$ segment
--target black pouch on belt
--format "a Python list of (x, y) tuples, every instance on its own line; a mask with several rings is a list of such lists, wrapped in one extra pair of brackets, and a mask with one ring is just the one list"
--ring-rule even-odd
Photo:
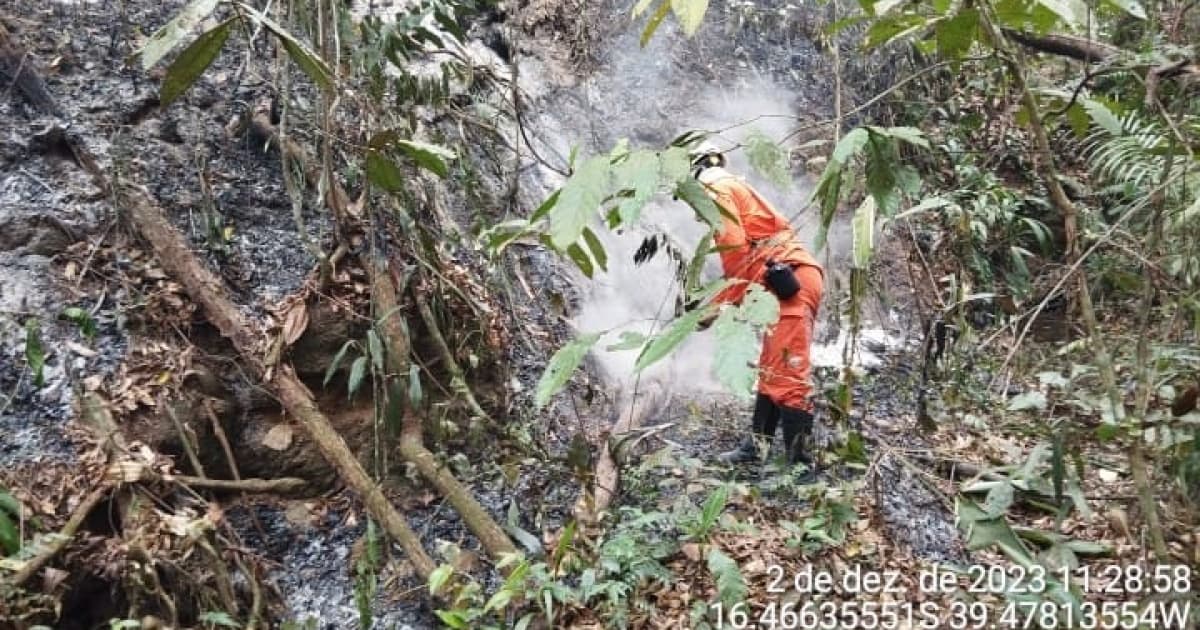
[(786, 300), (795, 295), (800, 289), (800, 284), (796, 278), (792, 266), (771, 260), (766, 265), (765, 283), (780, 300)]

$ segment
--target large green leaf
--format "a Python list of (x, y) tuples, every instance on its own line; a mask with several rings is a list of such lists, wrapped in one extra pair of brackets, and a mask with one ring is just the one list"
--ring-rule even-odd
[(535, 393), (535, 405), (539, 408), (545, 405), (554, 394), (561, 390), (576, 369), (603, 333), (590, 333), (581, 336), (560, 348), (552, 357), (538, 382)]
[(138, 52), (141, 58), (143, 69), (148, 70), (182, 42), (185, 37), (209, 15), (215, 10), (221, 0), (193, 0), (180, 11), (174, 18), (153, 34), (143, 47)]
[(608, 191), (611, 172), (607, 156), (593, 156), (585, 161), (569, 179), (560, 191), (557, 202), (549, 211), (550, 233), (551, 242), (557, 249), (564, 250), (579, 239), (583, 230), (595, 214)]
[(1145, 21), (1148, 17), (1145, 9), (1138, 0), (1105, 0), (1110, 4), (1134, 17)]
[(852, 221), (853, 243), (853, 254), (852, 258), (854, 267), (858, 269), (868, 269), (873, 251), (873, 242), (875, 226), (876, 204), (875, 197), (868, 194), (856, 210)]
[(854, 129), (841, 138), (834, 150), (831, 157), (831, 163), (835, 162), (840, 165), (844, 165), (853, 157), (861, 152), (862, 148), (866, 145), (870, 135), (868, 129), (859, 127)]
[(670, 0), (671, 7), (685, 34), (690, 37), (695, 34), (703, 22), (703, 18), (708, 8), (708, 0)]
[(923, 16), (915, 14), (896, 14), (884, 17), (874, 22), (867, 32), (864, 47), (868, 49), (874, 48), (923, 29), (927, 26), (929, 19)]
[(761, 285), (751, 284), (737, 311), (737, 316), (741, 319), (759, 327), (771, 325), (777, 322), (780, 314), (779, 303), (775, 295), (761, 288)]
[(747, 137), (744, 141), (747, 156), (752, 167), (773, 183), (783, 188), (789, 187), (791, 183), (787, 151), (756, 128)]
[(7, 514), (0, 512), (0, 551), (5, 555), (10, 555), (15, 553), (21, 549), (21, 541), (18, 529)]
[(1087, 15), (1087, 6), (1080, 0), (1037, 0), (1039, 4), (1052, 12), (1068, 26), (1073, 28), (1079, 26)]
[(238, 3), (242, 10), (254, 20), (272, 32), (280, 41), (289, 55), (318, 87), (328, 92), (334, 91), (333, 72), (321, 58), (305, 44), (296, 38), (280, 25), (252, 7), (244, 3)]
[(699, 323), (709, 312), (708, 307), (694, 310), (675, 320), (667, 330), (653, 338), (645, 347), (635, 363), (635, 370), (641, 371), (665, 357), (697, 329)]
[(670, 13), (671, 5), (670, 0), (663, 0), (649, 20), (640, 37), (639, 42), (640, 46), (644, 48), (648, 43), (654, 33), (665, 18)]
[(1082, 102), (1087, 113), (1096, 124), (1113, 136), (1120, 136), (1124, 135), (1124, 129), (1120, 121), (1112, 111), (1103, 103), (1097, 100), (1085, 98)]
[(228, 38), (236, 18), (231, 18), (203, 33), (178, 56), (167, 69), (160, 92), (160, 105), (165, 107), (178, 98), (214, 61)]
[(938, 53), (944, 57), (952, 59), (958, 59), (964, 56), (978, 38), (979, 14), (978, 9), (972, 8), (964, 8), (950, 19), (938, 21), (935, 28)]
[(457, 156), (454, 151), (441, 146), (410, 140), (396, 140), (397, 147), (420, 166), (444, 178), (448, 175), (448, 169), (446, 161), (455, 159)]
[(759, 354), (759, 344), (754, 328), (750, 323), (737, 318), (732, 308), (721, 313), (713, 326), (716, 342), (714, 370), (717, 379), (728, 389), (739, 395), (750, 396), (757, 374), (754, 364)]
[(704, 221), (714, 228), (718, 228), (722, 226), (721, 210), (717, 203), (710, 197), (702, 184), (692, 177), (680, 181), (675, 194), (689, 204)]
[(643, 150), (631, 152), (625, 159), (614, 167), (614, 183), (617, 188), (631, 191), (630, 195), (622, 200), (618, 206), (618, 213), (623, 224), (628, 225), (636, 221), (642, 208), (658, 189), (660, 172), (660, 159), (655, 153)]
[(1028, 549), (1009, 525), (1004, 516), (993, 517), (968, 498), (956, 497), (956, 523), (966, 538), (966, 548), (970, 551), (975, 551), (997, 545), (1012, 561), (1028, 567), (1034, 560)]
[(707, 558), (707, 567), (713, 577), (716, 584), (719, 598), (725, 606), (731, 607), (743, 602), (747, 595), (747, 588), (739, 567), (738, 563), (714, 546), (709, 552)]
[(690, 163), (686, 149), (678, 146), (671, 146), (660, 154), (661, 165), (660, 169), (662, 181), (670, 186), (690, 177)]
[(406, 180), (401, 170), (384, 152), (374, 149), (368, 149), (366, 159), (366, 172), (369, 180), (386, 191), (393, 193), (403, 191)]

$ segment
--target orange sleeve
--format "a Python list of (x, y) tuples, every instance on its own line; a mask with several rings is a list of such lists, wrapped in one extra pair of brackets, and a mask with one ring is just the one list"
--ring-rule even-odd
[[(738, 279), (746, 254), (745, 249), (747, 242), (746, 233), (740, 222), (731, 217), (740, 217), (739, 208), (731, 191), (726, 189), (716, 191), (715, 201), (728, 212), (722, 214), (723, 225), (714, 236), (714, 245), (718, 248), (725, 279)], [(739, 304), (748, 287), (744, 281), (728, 287), (720, 292), (713, 298), (714, 302), (724, 304)]]

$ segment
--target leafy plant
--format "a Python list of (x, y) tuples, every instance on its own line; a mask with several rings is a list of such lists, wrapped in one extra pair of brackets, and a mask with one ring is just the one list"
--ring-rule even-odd
[(25, 356), (27, 364), (33, 376), (33, 386), (40, 388), (45, 384), (44, 372), (46, 355), (41, 336), (40, 326), (37, 318), (30, 318), (25, 325), (26, 334), (25, 341)]

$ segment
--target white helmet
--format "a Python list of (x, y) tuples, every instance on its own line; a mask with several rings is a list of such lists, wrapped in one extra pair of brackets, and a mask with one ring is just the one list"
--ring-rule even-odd
[(693, 166), (699, 166), (703, 160), (711, 156), (717, 157), (722, 165), (725, 161), (724, 152), (716, 143), (706, 139), (695, 146), (688, 151), (690, 161)]

